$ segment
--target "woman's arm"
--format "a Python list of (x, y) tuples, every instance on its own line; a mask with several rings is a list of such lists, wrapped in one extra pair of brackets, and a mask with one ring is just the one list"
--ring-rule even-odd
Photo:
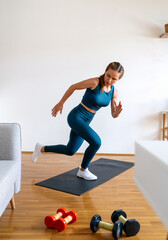
[(120, 100), (119, 104), (117, 104), (118, 102), (118, 92), (116, 88), (114, 91), (114, 95), (111, 101), (111, 113), (113, 118), (117, 118), (121, 112), (122, 110), (122, 105)]
[(95, 78), (90, 78), (92, 79), (85, 80), (77, 83), (70, 86), (61, 99), (58, 104), (57, 103), (53, 109), (52, 108), (52, 113), (51, 113), (53, 117), (57, 117), (56, 116), (59, 111), (61, 115), (62, 114), (63, 106), (63, 105), (68, 98), (72, 95), (75, 90), (80, 90), (88, 88), (93, 89), (98, 85), (99, 81), (99, 79)]

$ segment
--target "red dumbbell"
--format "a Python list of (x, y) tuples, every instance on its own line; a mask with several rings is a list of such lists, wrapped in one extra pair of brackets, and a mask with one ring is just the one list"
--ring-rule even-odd
[(57, 210), (57, 214), (55, 215), (49, 215), (45, 217), (45, 223), (48, 228), (54, 228), (54, 227), (56, 220), (57, 220), (62, 217), (64, 218), (68, 212), (65, 208), (61, 208)]
[(62, 231), (66, 229), (67, 228), (67, 224), (70, 223), (72, 223), (76, 221), (77, 219), (78, 221), (78, 214), (74, 211), (73, 210), (67, 213), (65, 218), (60, 218), (56, 221), (55, 222), (54, 226), (57, 230), (61, 232)]

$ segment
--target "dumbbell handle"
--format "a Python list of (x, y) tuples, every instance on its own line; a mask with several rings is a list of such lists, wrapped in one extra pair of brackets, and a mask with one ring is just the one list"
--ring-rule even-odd
[(113, 230), (113, 226), (115, 225), (112, 224), (101, 221), (100, 221), (98, 225), (98, 227), (111, 231)]
[(71, 217), (73, 216), (69, 215), (65, 218), (63, 219), (65, 220), (67, 224), (71, 222), (73, 218)]
[(58, 212), (57, 214), (53, 215), (56, 219), (58, 219), (62, 217), (63, 216), (62, 212)]
[(124, 225), (127, 221), (127, 220), (124, 216), (120, 215), (118, 218), (118, 220), (120, 220), (123, 224)]

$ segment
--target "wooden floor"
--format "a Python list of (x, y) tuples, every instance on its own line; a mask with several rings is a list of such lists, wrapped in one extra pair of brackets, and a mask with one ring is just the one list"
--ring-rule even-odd
[[(22, 153), (22, 188), (19, 193), (15, 195), (16, 210), (11, 210), (10, 203), (0, 219), (0, 240), (6, 239), (25, 240), (30, 239), (51, 240), (62, 239), (71, 240), (69, 239), (88, 240), (113, 239), (111, 232), (102, 229), (98, 232), (94, 234), (91, 232), (89, 227), (91, 217), (96, 214), (100, 214), (103, 221), (110, 222), (111, 213), (116, 209), (123, 209), (127, 212), (128, 218), (136, 218), (141, 224), (141, 229), (137, 236), (127, 238), (124, 234), (121, 239), (140, 240), (166, 240), (166, 229), (142, 195), (138, 189), (134, 182), (134, 167), (128, 170), (98, 187), (86, 193), (81, 196), (77, 196), (37, 186), (34, 184), (39, 181), (59, 174), (79, 166), (81, 161), (82, 155), (76, 155), (72, 157), (55, 154), (44, 154), (40, 156), (39, 160), (35, 165), (31, 161), (31, 153)], [(44, 219), (46, 215), (54, 214), (56, 210), (61, 207), (63, 207), (69, 210), (75, 209), (78, 213), (79, 217), (78, 221), (68, 226), (66, 230), (62, 232), (58, 232), (53, 229), (47, 229), (44, 223)], [(107, 158), (134, 162), (134, 156), (102, 156)], [(96, 155), (93, 161), (101, 157), (101, 155)]]

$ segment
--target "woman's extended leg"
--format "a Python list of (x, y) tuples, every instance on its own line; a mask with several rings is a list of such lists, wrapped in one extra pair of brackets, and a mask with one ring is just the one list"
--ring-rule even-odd
[(82, 144), (84, 140), (83, 138), (82, 138), (78, 135), (72, 130), (71, 129), (69, 141), (67, 145), (58, 145), (44, 146), (44, 151), (47, 152), (51, 152), (63, 154), (71, 156), (75, 154)]
[(69, 141), (67, 145), (60, 145), (42, 146), (42, 145), (38, 143), (36, 144), (34, 152), (32, 156), (32, 161), (35, 162), (37, 161), (37, 159), (42, 152), (51, 152), (63, 154), (69, 155), (71, 156), (75, 154), (82, 144), (84, 140), (72, 130), (71, 129)]

